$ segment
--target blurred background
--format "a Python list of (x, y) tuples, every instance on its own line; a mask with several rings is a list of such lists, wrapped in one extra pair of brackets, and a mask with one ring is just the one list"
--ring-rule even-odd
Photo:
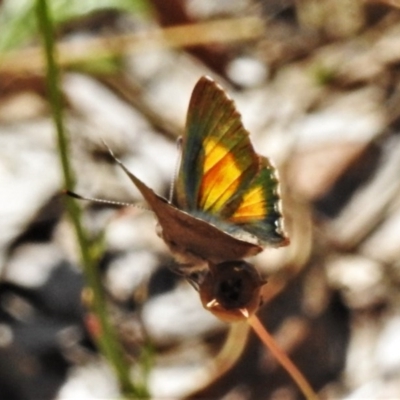
[[(267, 249), (253, 261), (268, 281), (264, 291), (265, 304), (258, 313), (264, 324), (324, 399), (400, 399), (400, 3), (395, 0), (79, 0), (48, 0), (57, 40), (65, 123), (70, 145), (69, 158), (77, 178), (75, 190), (82, 195), (140, 204), (144, 201), (109, 156), (102, 139), (132, 171), (158, 193), (167, 197), (179, 152), (176, 140), (183, 132), (188, 102), (193, 86), (201, 75), (211, 75), (234, 99), (258, 153), (270, 157), (279, 170), (286, 226), (292, 244), (282, 249)], [(119, 398), (120, 390), (113, 370), (100, 354), (95, 340), (98, 330), (85, 287), (74, 231), (65, 211), (64, 187), (45, 79), (45, 66), (33, 0), (2, 0), (0, 8), (0, 399), (9, 400)], [(173, 260), (155, 230), (154, 215), (139, 208), (110, 206), (83, 202), (83, 222), (98, 250), (97, 270), (105, 288), (109, 315), (130, 365), (130, 373), (154, 399), (205, 399), (246, 400), (301, 398), (295, 385), (245, 324), (227, 325), (203, 310), (197, 292), (183, 279), (170, 271)]]

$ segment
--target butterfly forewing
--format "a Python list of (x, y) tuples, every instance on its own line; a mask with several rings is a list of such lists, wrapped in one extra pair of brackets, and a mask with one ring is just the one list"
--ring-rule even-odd
[(232, 101), (218, 85), (208, 77), (202, 77), (195, 86), (189, 106), (186, 128), (186, 134), (183, 139), (182, 161), (177, 184), (177, 198), (178, 206), (190, 211), (200, 211), (219, 216), (225, 204), (234, 194), (247, 186), (258, 169), (258, 158), (252, 147), (248, 133), (243, 127), (240, 117)]
[(215, 222), (223, 222), (232, 226), (234, 234), (245, 231), (257, 237), (261, 243), (279, 246), (287, 244), (287, 239), (280, 224), (282, 219), (279, 209), (278, 181), (274, 169), (267, 159), (256, 154), (250, 141), (249, 134), (243, 126), (240, 115), (237, 111), (234, 104), (221, 87), (208, 77), (202, 77), (195, 86), (189, 105), (186, 127), (186, 133), (183, 139), (182, 160), (177, 183), (177, 206), (189, 212)]

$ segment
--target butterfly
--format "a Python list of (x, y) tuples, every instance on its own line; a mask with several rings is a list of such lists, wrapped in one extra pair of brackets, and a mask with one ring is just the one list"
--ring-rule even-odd
[(289, 241), (284, 231), (276, 171), (268, 159), (257, 154), (254, 150), (247, 131), (241, 121), (241, 117), (232, 101), (221, 86), (209, 77), (203, 76), (198, 81), (193, 90), (189, 104), (185, 131), (181, 143), (182, 156), (173, 199), (169, 201), (158, 195), (135, 175), (127, 169), (125, 165), (111, 154), (143, 196), (158, 220), (158, 233), (167, 245), (178, 264), (176, 271), (183, 274), (199, 292), (204, 307), (225, 321), (234, 321), (246, 318), (256, 311), (261, 302), (261, 288), (265, 283), (256, 268), (243, 259), (258, 254), (266, 246), (278, 247), (287, 245)]

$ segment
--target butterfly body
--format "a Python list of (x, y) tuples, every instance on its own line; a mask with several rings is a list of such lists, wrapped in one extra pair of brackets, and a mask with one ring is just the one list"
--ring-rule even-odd
[(195, 86), (189, 105), (185, 134), (182, 139), (182, 159), (176, 185), (176, 192), (173, 204), (158, 195), (124, 166), (120, 161), (116, 160), (139, 190), (156, 215), (160, 229), (159, 233), (189, 279), (194, 279), (204, 306), (220, 318), (230, 321), (247, 317), (259, 307), (261, 287), (264, 283), (255, 267), (242, 260), (262, 251), (264, 246), (281, 247), (289, 243), (282, 226), (282, 217), (279, 206), (278, 181), (275, 170), (269, 161), (255, 152), (234, 104), (221, 87), (208, 77), (201, 77)]

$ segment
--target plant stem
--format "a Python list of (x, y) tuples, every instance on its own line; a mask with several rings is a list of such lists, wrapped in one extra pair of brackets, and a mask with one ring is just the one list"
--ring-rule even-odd
[(274, 339), (268, 332), (261, 323), (257, 316), (254, 313), (248, 320), (249, 325), (250, 325), (261, 340), (265, 345), (271, 352), (281, 365), (285, 369), (295, 382), (307, 400), (318, 400), (318, 397), (306, 379), (296, 366), (293, 363), (286, 354), (279, 346)]
[[(99, 333), (96, 338), (100, 349), (115, 370), (122, 394), (127, 398), (137, 397), (144, 398), (148, 397), (147, 393), (135, 387), (131, 381), (129, 374), (130, 368), (124, 357), (122, 349), (117, 339), (116, 333), (107, 316), (107, 307), (100, 277), (96, 267), (96, 260), (91, 251), (89, 242), (81, 221), (81, 210), (75, 201), (66, 195), (65, 199), (67, 211), (75, 230), (79, 246), (81, 262), (88, 286), (92, 294), (92, 310), (99, 324)], [(63, 112), (59, 70), (55, 60), (54, 34), (48, 5), (46, 0), (36, 0), (36, 11), (39, 28), (42, 37), (47, 67), (46, 77), (47, 81), (47, 86), (57, 137), (58, 151), (60, 159), (65, 187), (69, 189), (73, 189), (75, 180), (69, 162), (68, 142), (63, 123)]]

